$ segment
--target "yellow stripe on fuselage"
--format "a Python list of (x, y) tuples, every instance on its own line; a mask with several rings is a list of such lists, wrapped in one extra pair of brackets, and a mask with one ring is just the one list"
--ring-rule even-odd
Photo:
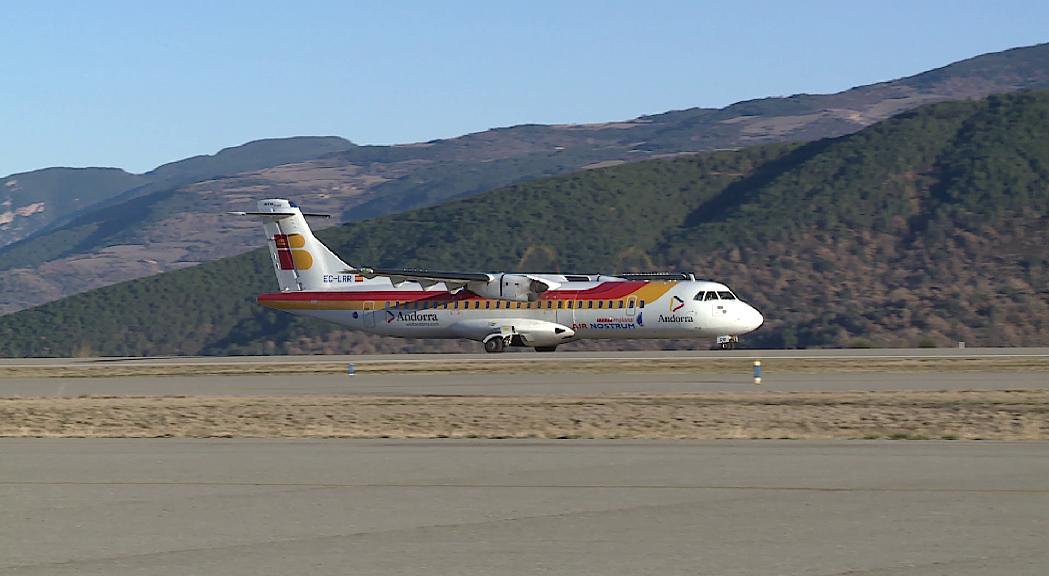
[[(307, 300), (292, 300), (262, 301), (261, 305), (278, 310), (381, 310), (387, 307), (398, 309), (438, 309), (478, 311), (485, 310), (559, 310), (558, 304), (552, 303), (548, 309), (546, 302), (568, 302), (603, 301), (607, 299), (593, 297), (565, 300), (544, 299), (534, 303), (523, 303), (494, 299), (471, 298), (452, 301), (435, 299), (449, 294), (436, 292), (430, 298), (422, 300), (398, 300), (394, 299), (366, 300), (347, 300), (343, 301), (327, 299)], [(627, 306), (629, 300), (634, 300), (636, 306), (643, 302), (651, 304), (657, 301), (678, 285), (679, 281), (653, 281), (647, 283), (628, 295), (606, 300), (615, 302), (615, 310)], [(418, 302), (418, 305), (405, 305)], [(476, 302), (480, 305), (475, 308)]]

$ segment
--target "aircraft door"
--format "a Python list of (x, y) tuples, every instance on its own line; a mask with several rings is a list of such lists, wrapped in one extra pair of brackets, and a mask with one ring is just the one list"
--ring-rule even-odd
[(712, 291), (708, 291), (706, 294), (706, 299), (705, 304), (709, 304), (709, 314), (716, 322), (727, 316), (728, 310), (725, 302), (719, 300), (716, 292)]
[[(574, 301), (559, 301), (562, 302), (564, 307), (556, 309), (556, 323), (566, 326), (571, 327), (575, 324), (575, 316)], [(569, 306), (573, 306), (570, 309)]]
[(365, 301), (363, 306), (364, 310), (364, 321), (366, 328), (374, 328), (376, 323), (375, 315), (376, 315), (373, 309), (373, 303), (370, 301)]

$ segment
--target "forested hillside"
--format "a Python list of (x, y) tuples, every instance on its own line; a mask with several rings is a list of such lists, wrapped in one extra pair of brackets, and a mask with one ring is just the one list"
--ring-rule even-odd
[[(508, 187), (458, 202), (330, 229), (319, 235), (352, 264), (492, 270), (506, 269), (583, 271), (684, 270), (725, 281), (764, 312), (768, 323), (746, 341), (752, 346), (931, 345), (963, 340), (972, 345), (1049, 345), (1049, 141), (1049, 92), (1027, 92), (975, 101), (936, 104), (902, 114), (852, 135), (800, 145), (776, 145), (623, 165)], [(266, 256), (258, 252), (97, 290), (0, 319), (0, 353), (10, 356), (88, 354), (118, 355), (393, 350), (419, 347), (417, 343), (347, 335), (334, 327), (264, 310), (253, 303), (255, 293), (274, 288)]]
[[(253, 227), (220, 219), (224, 211), (245, 209), (262, 197), (290, 197), (319, 211), (333, 212), (336, 224), (425, 207), (486, 192), (496, 188), (595, 167), (701, 151), (742, 148), (762, 144), (805, 141), (848, 134), (900, 112), (937, 101), (984, 97), (989, 94), (1049, 86), (1049, 43), (982, 55), (908, 77), (856, 87), (833, 94), (800, 94), (743, 101), (719, 109), (692, 108), (603, 123), (575, 125), (526, 124), (493, 129), (454, 138), (394, 146), (359, 146), (337, 137), (267, 139), (167, 164), (147, 173), (104, 182), (90, 172), (69, 172), (61, 187), (40, 186), (42, 171), (5, 179), (0, 190), (0, 306), (0, 313), (7, 313), (108, 284), (230, 256), (251, 249), (258, 237)], [(77, 198), (102, 198), (97, 203), (71, 201)]]

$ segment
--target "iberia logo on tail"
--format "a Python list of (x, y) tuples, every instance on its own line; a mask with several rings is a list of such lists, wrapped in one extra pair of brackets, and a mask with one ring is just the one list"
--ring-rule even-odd
[(309, 251), (305, 250), (305, 239), (303, 235), (299, 234), (275, 234), (274, 238), (279, 265), (281, 270), (309, 270), (313, 264), (313, 258)]

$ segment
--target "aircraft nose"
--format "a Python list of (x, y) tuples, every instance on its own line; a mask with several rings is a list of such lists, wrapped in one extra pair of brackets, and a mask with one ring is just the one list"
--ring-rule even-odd
[(764, 319), (761, 313), (754, 308), (748, 305), (746, 310), (742, 318), (747, 330), (751, 331), (755, 330), (763, 324)]

